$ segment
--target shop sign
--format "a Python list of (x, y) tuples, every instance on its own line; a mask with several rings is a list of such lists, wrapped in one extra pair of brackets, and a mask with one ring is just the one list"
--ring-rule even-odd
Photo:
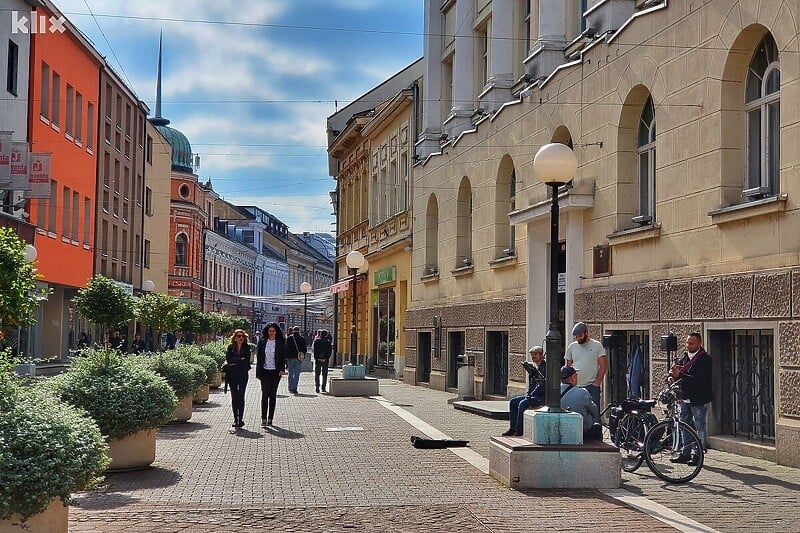
[(396, 277), (396, 266), (391, 266), (375, 272), (374, 275), (374, 284), (379, 285), (395, 281)]

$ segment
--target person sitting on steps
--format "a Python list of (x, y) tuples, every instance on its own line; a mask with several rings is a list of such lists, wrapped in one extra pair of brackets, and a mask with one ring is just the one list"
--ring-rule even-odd
[(577, 386), (578, 380), (578, 369), (571, 366), (564, 366), (560, 369), (561, 385), (561, 407), (566, 410), (578, 413), (583, 417), (583, 434), (584, 440), (602, 440), (602, 428), (599, 422), (599, 411), (590, 394), (586, 389)]

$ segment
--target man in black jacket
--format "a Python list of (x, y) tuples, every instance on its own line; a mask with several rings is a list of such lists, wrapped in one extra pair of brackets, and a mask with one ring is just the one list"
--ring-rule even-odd
[[(672, 368), (670, 376), (674, 379), (681, 379), (682, 402), (680, 419), (689, 424), (693, 423), (703, 448), (707, 448), (707, 418), (708, 406), (713, 399), (712, 376), (712, 359), (702, 346), (702, 335), (697, 332), (691, 332), (686, 339), (686, 352)], [(692, 458), (686, 454), (682, 454), (672, 462), (691, 462)]]
[(321, 384), (321, 388), (322, 392), (326, 392), (327, 379), (329, 362), (332, 352), (332, 347), (327, 330), (321, 330), (319, 337), (312, 343), (312, 348), (314, 359), (315, 385), (317, 394), (320, 392), (320, 376), (322, 377)]
[(300, 332), (300, 326), (295, 326), (286, 341), (286, 363), (288, 370), (288, 388), (290, 393), (294, 394), (298, 394), (298, 388), (300, 376), (302, 360), (305, 356), (307, 349), (305, 341)]

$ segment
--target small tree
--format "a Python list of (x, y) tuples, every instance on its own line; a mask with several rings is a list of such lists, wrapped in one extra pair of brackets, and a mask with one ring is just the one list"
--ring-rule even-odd
[(38, 304), (38, 296), (45, 295), (43, 291), (36, 292), (36, 280), (40, 277), (33, 264), (25, 260), (25, 249), (26, 245), (11, 228), (0, 228), (0, 326), (28, 326), (34, 322), (34, 312)]
[(156, 340), (157, 350), (161, 351), (161, 336), (164, 331), (172, 331), (178, 327), (179, 307), (181, 305), (176, 298), (165, 294), (157, 293), (150, 293), (138, 297), (134, 303), (136, 319), (156, 333)]
[(81, 314), (90, 321), (103, 327), (104, 336), (107, 335), (109, 329), (121, 327), (127, 324), (133, 317), (133, 298), (119, 285), (111, 279), (101, 275), (97, 275), (88, 282), (86, 287), (79, 290), (77, 295), (72, 299), (76, 307)]

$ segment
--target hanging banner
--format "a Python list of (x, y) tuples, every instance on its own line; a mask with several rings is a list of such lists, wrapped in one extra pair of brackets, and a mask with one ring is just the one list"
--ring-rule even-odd
[(0, 131), (0, 186), (8, 185), (11, 181), (10, 174), (10, 163), (12, 151), (12, 132), (6, 131)]
[(329, 294), (336, 294), (344, 291), (348, 289), (350, 285), (350, 281), (349, 279), (329, 286)]
[(51, 194), (51, 153), (29, 153), (29, 165), (30, 169), (29, 176), (29, 192), (26, 193), (26, 198), (49, 199)]
[(9, 188), (13, 190), (28, 190), (29, 186), (29, 167), (28, 163), (29, 153), (29, 146), (27, 142), (13, 142), (12, 147), (10, 167), (10, 175), (11, 181)]

